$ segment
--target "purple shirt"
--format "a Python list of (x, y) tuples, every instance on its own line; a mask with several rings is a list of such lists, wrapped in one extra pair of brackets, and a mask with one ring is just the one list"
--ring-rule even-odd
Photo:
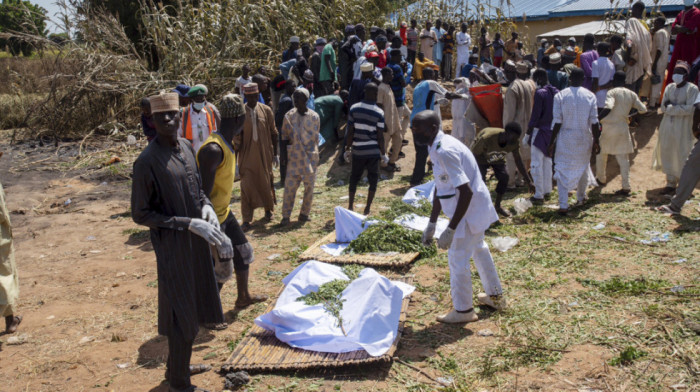
[(539, 129), (537, 136), (531, 144), (541, 150), (544, 154), (548, 156), (547, 150), (551, 141), (552, 132), (551, 129), (553, 118), (553, 106), (554, 96), (560, 91), (555, 87), (549, 84), (544, 87), (537, 89), (534, 96), (533, 108), (529, 125), (529, 127)]
[(582, 86), (592, 92), (592, 66), (593, 62), (599, 58), (597, 51), (591, 50), (580, 55), (580, 63), (585, 75), (585, 78)]

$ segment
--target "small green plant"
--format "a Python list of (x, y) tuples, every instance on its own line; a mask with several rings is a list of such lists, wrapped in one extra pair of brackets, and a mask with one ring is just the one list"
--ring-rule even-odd
[(649, 279), (642, 277), (635, 279), (627, 279), (617, 276), (604, 281), (598, 281), (590, 279), (577, 279), (582, 285), (587, 286), (596, 287), (603, 293), (610, 296), (634, 296), (660, 290), (660, 289), (669, 284), (663, 280)]
[(345, 253), (355, 254), (381, 252), (397, 252), (402, 253), (419, 252), (421, 258), (434, 257), (437, 253), (437, 248), (434, 243), (429, 246), (422, 245), (422, 235), (419, 231), (408, 229), (394, 223), (381, 222), (373, 225), (368, 228), (354, 240), (350, 243)]
[(150, 236), (150, 231), (148, 230), (140, 229), (136, 228), (132, 228), (130, 229), (126, 229), (122, 231), (122, 234), (128, 236), (133, 239), (146, 239)]
[(408, 204), (397, 198), (393, 198), (390, 202), (388, 209), (381, 212), (381, 217), (387, 221), (392, 221), (401, 216), (414, 213), (421, 216), (430, 216), (432, 209), (432, 204), (425, 199), (420, 200), (418, 207)]
[(632, 346), (628, 346), (616, 357), (610, 360), (609, 364), (615, 366), (624, 365), (628, 365), (638, 359), (643, 357), (647, 355), (647, 353)]

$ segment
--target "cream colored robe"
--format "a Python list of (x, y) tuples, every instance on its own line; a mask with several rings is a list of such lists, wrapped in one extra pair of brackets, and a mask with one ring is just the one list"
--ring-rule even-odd
[(645, 106), (634, 92), (624, 87), (618, 87), (609, 90), (606, 95), (605, 106), (606, 109), (611, 109), (610, 113), (600, 121), (602, 125), (602, 131), (600, 139), (601, 154), (613, 155), (622, 154), (629, 154), (634, 152), (634, 148), (628, 126), (629, 122), (628, 117), (631, 109), (636, 108), (641, 114), (647, 111)]
[[(664, 115), (659, 127), (658, 139), (654, 153), (652, 169), (663, 171), (666, 175), (679, 179), (684, 164), (696, 140), (692, 133), (692, 128), (694, 105), (698, 95), (698, 87), (691, 83), (686, 83), (682, 88), (678, 88), (674, 82), (666, 86), (660, 110)], [(671, 105), (666, 106), (667, 102)]]
[(12, 241), (12, 231), (9, 213), (5, 201), (5, 194), (2, 186), (0, 183), (0, 314), (5, 317), (15, 314), (14, 307), (19, 294), (19, 287), (17, 271), (14, 258), (14, 253)]

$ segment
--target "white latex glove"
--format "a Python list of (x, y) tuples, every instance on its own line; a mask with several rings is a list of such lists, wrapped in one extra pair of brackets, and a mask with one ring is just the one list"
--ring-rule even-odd
[(206, 221), (217, 228), (218, 229), (220, 229), (220, 225), (216, 213), (211, 205), (205, 204), (203, 208), (202, 209), (202, 219)]
[(234, 255), (233, 252), (233, 247), (231, 242), (228, 236), (224, 235), (224, 239), (223, 243), (219, 246), (217, 246), (217, 250), (220, 258), (223, 259), (232, 259)]
[(386, 155), (382, 155), (381, 159), (384, 164), (388, 164), (390, 160), (388, 156), (388, 155), (384, 154)]
[(437, 242), (439, 248), (445, 250), (449, 249), (452, 243), (455, 231), (455, 230), (452, 229), (448, 227), (448, 228), (444, 230)]
[(351, 157), (352, 155), (351, 150), (346, 150), (348, 151), (345, 151), (343, 156), (346, 163), (351, 161)]
[(280, 163), (280, 161), (279, 156), (274, 156), (273, 159), (273, 167), (278, 168)]
[(431, 245), (436, 229), (436, 222), (429, 222), (423, 233), (422, 239), (422, 243), (427, 246)]
[(210, 244), (219, 247), (224, 241), (225, 235), (217, 228), (206, 221), (205, 220), (193, 218), (190, 223), (189, 228), (190, 231), (195, 234), (202, 238)]
[(447, 105), (450, 101), (446, 98), (441, 98), (436, 101), (436, 102), (439, 106), (443, 106)]

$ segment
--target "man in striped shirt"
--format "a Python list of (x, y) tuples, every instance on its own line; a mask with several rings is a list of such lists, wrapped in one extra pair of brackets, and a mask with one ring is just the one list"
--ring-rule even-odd
[(376, 104), (378, 92), (378, 86), (371, 81), (365, 87), (363, 100), (352, 106), (348, 114), (346, 144), (344, 158), (348, 161), (352, 155), (352, 169), (349, 184), (349, 209), (353, 210), (354, 201), (357, 185), (365, 169), (367, 170), (367, 176), (369, 183), (369, 190), (364, 214), (368, 216), (377, 187), (379, 166), (380, 160), (389, 161), (386, 157), (383, 132), (385, 132), (384, 111)]

